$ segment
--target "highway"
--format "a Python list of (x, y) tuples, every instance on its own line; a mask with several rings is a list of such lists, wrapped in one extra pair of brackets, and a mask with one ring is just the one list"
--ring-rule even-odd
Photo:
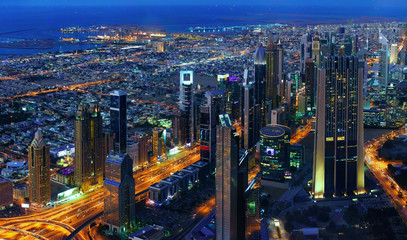
[[(40, 208), (30, 215), (10, 218), (0, 218), (0, 238), (11, 239), (61, 239), (66, 237), (78, 227), (90, 219), (103, 211), (103, 191), (101, 188), (89, 193), (82, 194), (70, 201), (58, 205), (51, 209), (46, 209)], [(184, 149), (176, 154), (161, 162), (156, 162), (149, 167), (134, 173), (136, 188), (136, 194), (147, 190), (150, 185), (160, 181), (175, 172), (181, 170), (185, 167), (190, 165), (200, 159), (199, 145), (191, 148)], [(74, 238), (80, 240), (89, 239), (88, 229), (86, 228)]]
[[(380, 149), (387, 140), (392, 139), (396, 137), (400, 134), (404, 134), (404, 129), (399, 129), (375, 138), (365, 143), (364, 150), (365, 148), (365, 164), (373, 174), (383, 189), (386, 193), (401, 217), (406, 224), (407, 222), (407, 212), (405, 207), (407, 203), (406, 201), (407, 191), (401, 189), (398, 185), (392, 178), (387, 170), (387, 166), (389, 163), (394, 164), (402, 164), (402, 162), (396, 162), (394, 161), (390, 162), (383, 159), (378, 156), (378, 149)], [(398, 195), (403, 194), (403, 198)]]

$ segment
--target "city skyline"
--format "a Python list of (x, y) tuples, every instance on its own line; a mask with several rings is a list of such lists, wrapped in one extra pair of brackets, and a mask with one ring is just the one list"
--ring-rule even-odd
[(0, 239), (85, 240), (108, 239), (220, 240), (305, 239), (404, 239), (407, 234), (407, 34), (407, 24), (403, 10), (407, 5), (399, 0), (390, 1), (326, 2), (321, 0), (302, 2), (298, 0), (250, 2), (227, 0), (221, 3), (213, 0), (190, 2), (184, 0), (156, 1), (82, 1), (18, 0), (1, 6), (5, 11), (0, 17), (6, 24), (0, 26), (0, 220)]

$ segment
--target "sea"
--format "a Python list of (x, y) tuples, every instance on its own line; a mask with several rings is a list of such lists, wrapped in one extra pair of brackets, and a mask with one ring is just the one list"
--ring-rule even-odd
[[(77, 26), (84, 27), (107, 25), (138, 25), (142, 27), (156, 27), (164, 30), (169, 33), (180, 32), (188, 32), (190, 27), (222, 27), (278, 23), (299, 26), (335, 23), (346, 23), (350, 21), (357, 23), (384, 21), (405, 21), (407, 9), (398, 7), (379, 8), (366, 6), (362, 7), (335, 7), (291, 6), (272, 7), (264, 6), (131, 6), (84, 6), (80, 7), (68, 6), (0, 6), (0, 41), (14, 41), (32, 39), (52, 39), (57, 40), (68, 37), (83, 39), (90, 33), (64, 34), (60, 32), (61, 28)], [(61, 51), (70, 51), (95, 47), (95, 45), (64, 45), (48, 49), (22, 49), (0, 48), (0, 58), (15, 55), (35, 54), (40, 52)]]

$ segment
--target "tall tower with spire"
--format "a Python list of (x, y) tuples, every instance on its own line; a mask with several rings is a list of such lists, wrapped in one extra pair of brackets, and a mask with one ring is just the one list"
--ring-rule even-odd
[(45, 145), (41, 131), (38, 130), (35, 134), (35, 137), (29, 147), (28, 152), (29, 176), (29, 192), (30, 190), (29, 198), (30, 202), (38, 205), (42, 205), (47, 203), (51, 201), (50, 186), (50, 147)]
[(266, 117), (265, 94), (266, 71), (266, 69), (265, 49), (262, 44), (259, 44), (259, 45), (256, 49), (254, 56), (254, 71), (255, 76), (254, 87), (254, 94), (255, 104), (259, 104), (260, 110), (260, 128), (266, 126)]
[(281, 74), (282, 68), (282, 48), (275, 45), (271, 34), (265, 53), (266, 63), (266, 73), (265, 90), (265, 94), (267, 109), (267, 123), (270, 123), (270, 116), (271, 110), (277, 108), (280, 104), (280, 100), (278, 96), (279, 94), (279, 85), (281, 84), (282, 72)]

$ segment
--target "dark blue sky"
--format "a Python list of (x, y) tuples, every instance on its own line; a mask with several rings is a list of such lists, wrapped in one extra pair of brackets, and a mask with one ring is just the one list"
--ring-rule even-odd
[(300, 5), (307, 6), (343, 6), (350, 7), (354, 6), (385, 7), (407, 7), (407, 0), (253, 0), (249, 1), (245, 0), (10, 0), (0, 0), (0, 5), (16, 5), (25, 6), (23, 5), (56, 6), (66, 5), (70, 6), (75, 5), (81, 6), (86, 5), (95, 5), (93, 6), (102, 5), (156, 5), (230, 5), (234, 6), (247, 5), (258, 5), (281, 6), (289, 6), (291, 5), (296, 6)]

